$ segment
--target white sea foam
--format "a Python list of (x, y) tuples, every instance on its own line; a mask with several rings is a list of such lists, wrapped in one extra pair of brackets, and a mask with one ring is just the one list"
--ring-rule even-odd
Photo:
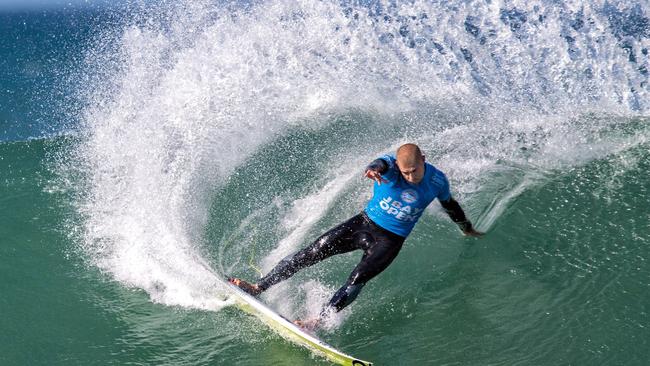
[(290, 211), (284, 218), (282, 223), (285, 229), (289, 234), (278, 242), (277, 247), (262, 260), (262, 268), (265, 273), (269, 271), (283, 258), (299, 249), (299, 245), (303, 244), (306, 235), (315, 223), (320, 220), (330, 207), (332, 202), (349, 183), (355, 174), (348, 172), (331, 180), (321, 189), (305, 197), (295, 201)]

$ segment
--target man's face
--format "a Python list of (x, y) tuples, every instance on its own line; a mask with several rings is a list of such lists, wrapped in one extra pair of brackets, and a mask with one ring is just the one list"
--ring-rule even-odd
[(398, 167), (404, 179), (410, 183), (414, 184), (418, 184), (423, 178), (425, 171), (424, 156), (420, 156), (419, 158), (413, 159), (409, 159), (405, 158), (401, 159), (398, 156), (397, 163)]

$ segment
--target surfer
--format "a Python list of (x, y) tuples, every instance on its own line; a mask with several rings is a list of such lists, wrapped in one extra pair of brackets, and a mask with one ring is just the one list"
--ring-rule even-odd
[(344, 253), (359, 249), (364, 252), (361, 261), (354, 269), (343, 286), (335, 293), (318, 318), (307, 321), (294, 321), (297, 325), (309, 329), (314, 328), (333, 311), (338, 312), (353, 302), (366, 283), (387, 268), (399, 252), (405, 240), (428, 205), (437, 198), (448, 215), (459, 227), (464, 235), (477, 237), (484, 234), (475, 230), (457, 201), (452, 198), (447, 178), (441, 171), (425, 161), (425, 157), (417, 145), (409, 143), (399, 147), (395, 155), (385, 155), (373, 161), (366, 167), (364, 176), (375, 182), (373, 196), (363, 211), (323, 234), (310, 245), (280, 261), (270, 272), (256, 283), (250, 283), (237, 278), (228, 278), (230, 282), (253, 296), (257, 296), (272, 286), (292, 276), (301, 269), (315, 264), (333, 255)]

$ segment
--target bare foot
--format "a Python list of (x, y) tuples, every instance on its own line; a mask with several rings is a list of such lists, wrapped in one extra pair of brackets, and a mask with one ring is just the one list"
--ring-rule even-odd
[(310, 331), (314, 331), (320, 324), (320, 318), (313, 318), (315, 319), (307, 320), (295, 320), (293, 323), (299, 327), (304, 330)]
[(484, 235), (484, 233), (482, 232), (477, 231), (472, 228), (472, 229), (463, 233), (465, 236), (476, 237), (480, 237)]
[(235, 278), (229, 277), (228, 280), (230, 283), (238, 287), (245, 292), (253, 296), (258, 296), (262, 291), (257, 284), (251, 284), (245, 281), (238, 278)]

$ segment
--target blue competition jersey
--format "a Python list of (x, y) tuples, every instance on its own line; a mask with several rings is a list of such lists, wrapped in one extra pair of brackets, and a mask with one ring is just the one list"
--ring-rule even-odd
[(426, 207), (436, 198), (443, 201), (448, 201), (451, 197), (448, 180), (444, 174), (432, 165), (425, 162), (425, 173), (423, 179), (417, 184), (411, 184), (403, 178), (397, 166), (394, 154), (380, 157), (388, 164), (388, 170), (381, 176), (388, 182), (384, 182), (380, 185), (375, 181), (373, 196), (365, 208), (365, 212), (371, 220), (381, 227), (405, 238), (410, 233)]

